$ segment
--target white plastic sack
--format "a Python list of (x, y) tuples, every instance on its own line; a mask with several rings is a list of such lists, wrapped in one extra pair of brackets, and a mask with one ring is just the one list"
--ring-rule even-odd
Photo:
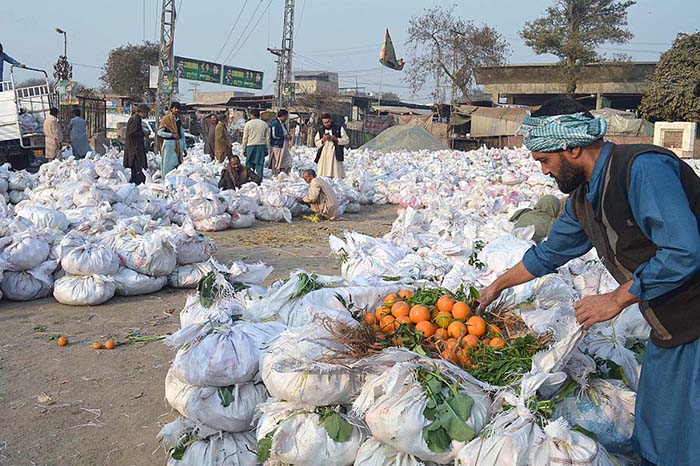
[(0, 286), (5, 298), (14, 301), (28, 301), (46, 297), (50, 295), (54, 284), (53, 273), (57, 266), (56, 261), (46, 261), (35, 268), (20, 272), (10, 271), (5, 271)]
[(95, 243), (87, 243), (71, 249), (61, 257), (61, 267), (65, 270), (67, 274), (76, 275), (114, 275), (119, 269), (119, 259), (115, 253), (104, 245)]
[(256, 324), (244, 322), (235, 322), (229, 329), (217, 328), (212, 330), (210, 326), (193, 326), (187, 327), (168, 337), (165, 341), (171, 346), (180, 347), (173, 362), (173, 370), (176, 377), (189, 384), (207, 386), (226, 386), (250, 382), (258, 372), (261, 351), (264, 345), (282, 332), (283, 326), (278, 323), (268, 323)]
[(292, 219), (292, 215), (290, 210), (286, 207), (275, 207), (268, 205), (263, 205), (258, 207), (257, 211), (255, 213), (255, 217), (260, 220), (274, 222), (283, 222), (291, 223)]
[(554, 464), (585, 466), (614, 466), (613, 462), (609, 459), (604, 448), (595, 441), (583, 434), (571, 430), (565, 420), (560, 418), (549, 423), (543, 428), (545, 436), (534, 444), (530, 453), (530, 466), (550, 466)]
[(188, 445), (181, 460), (169, 458), (166, 466), (257, 466), (257, 444), (253, 435), (247, 432), (232, 433), (223, 432), (204, 439), (194, 441)]
[[(397, 364), (377, 377), (365, 383), (360, 394), (353, 404), (353, 412), (362, 417), (370, 429), (374, 438), (402, 452), (413, 455), (420, 459), (440, 463), (447, 463), (455, 459), (458, 452), (466, 443), (453, 440), (450, 445), (444, 452), (434, 452), (429, 449), (424, 439), (423, 430), (429, 423), (423, 414), (428, 398), (423, 387), (416, 379), (415, 370), (421, 365), (411, 362)], [(465, 379), (461, 384), (461, 391), (473, 399), (473, 406), (467, 423), (477, 435), (487, 422), (490, 404), (487, 395), (477, 386)]]
[[(343, 442), (337, 442), (329, 437), (319, 415), (314, 412), (314, 407), (300, 403), (291, 403), (270, 401), (258, 407), (263, 414), (259, 421), (256, 435), (259, 442), (272, 431), (272, 445), (270, 451), (270, 461), (275, 462), (280, 462), (284, 464), (305, 465), (344, 466), (352, 465), (364, 437), (360, 430), (354, 425), (350, 440)], [(347, 416), (340, 415), (347, 420)]]
[(198, 231), (219, 231), (228, 229), (231, 223), (231, 216), (227, 213), (223, 213), (218, 215), (194, 221), (194, 224)]
[(126, 267), (120, 267), (118, 272), (112, 277), (116, 288), (116, 294), (123, 296), (131, 296), (155, 293), (164, 287), (167, 283), (167, 277), (163, 276), (159, 277), (153, 277), (139, 273)]
[(66, 217), (62, 212), (50, 208), (28, 205), (26, 206), (18, 207), (15, 211), (16, 215), (23, 217), (29, 220), (38, 228), (51, 228), (66, 231), (68, 227), (68, 221)]
[(5, 270), (12, 271), (22, 271), (32, 269), (38, 266), (48, 258), (50, 251), (48, 243), (44, 240), (34, 236), (29, 231), (14, 235), (13, 237), (7, 237), (0, 239), (0, 259), (6, 263)]
[[(168, 403), (183, 416), (195, 422), (217, 430), (232, 432), (250, 431), (254, 426), (252, 425), (257, 405), (266, 401), (268, 396), (264, 385), (253, 383), (240, 384), (229, 387), (205, 387), (190, 385), (178, 380), (171, 368), (166, 376), (165, 385), (165, 396)], [(226, 400), (224, 390), (229, 390), (231, 400)], [(224, 406), (224, 399), (230, 404)]]
[(192, 230), (188, 234), (182, 233), (176, 235), (174, 243), (177, 251), (177, 261), (179, 265), (184, 265), (203, 262), (209, 259), (216, 252), (216, 245), (213, 240), (203, 235), (198, 234), (194, 228), (194, 225), (191, 225)]
[(178, 288), (196, 288), (200, 280), (212, 271), (224, 272), (228, 269), (217, 263), (213, 258), (204, 262), (178, 266), (168, 277), (168, 283), (171, 287)]
[(631, 451), (631, 439), (634, 427), (634, 418), (636, 394), (620, 382), (614, 380), (592, 379), (589, 386), (584, 389), (579, 393), (572, 393), (559, 403), (555, 412), (555, 417), (563, 417), (572, 425), (577, 425), (596, 435), (597, 439), (611, 452), (627, 453)]
[(373, 438), (368, 438), (359, 449), (353, 466), (437, 466), (435, 462), (423, 462), (412, 455), (400, 452), (391, 447), (380, 442)]
[(63, 304), (72, 305), (98, 305), (107, 301), (113, 297), (117, 288), (110, 277), (95, 275), (83, 276), (73, 275), (67, 275), (56, 280), (54, 287), (53, 294), (57, 301)]
[(230, 228), (235, 229), (239, 229), (248, 228), (252, 226), (255, 221), (255, 215), (254, 211), (249, 213), (234, 213), (230, 214), (231, 217)]
[(173, 244), (164, 235), (160, 234), (157, 231), (138, 236), (128, 234), (118, 237), (115, 243), (115, 249), (122, 263), (131, 269), (144, 274), (157, 277), (169, 275), (176, 268), (177, 262), (177, 256)]
[(204, 307), (200, 302), (199, 298), (196, 294), (188, 297), (184, 307), (180, 313), (180, 317), (181, 329), (192, 325), (203, 324), (207, 322), (226, 324), (232, 321), (233, 316), (239, 316), (243, 313), (245, 306), (235, 298), (218, 300), (209, 307)]
[(330, 341), (330, 335), (317, 325), (289, 328), (278, 337), (267, 349), (262, 357), (260, 371), (262, 379), (273, 397), (288, 401), (299, 401), (315, 406), (349, 404), (360, 391), (362, 380), (361, 372), (357, 369), (320, 361), (324, 356), (343, 351), (343, 346)]

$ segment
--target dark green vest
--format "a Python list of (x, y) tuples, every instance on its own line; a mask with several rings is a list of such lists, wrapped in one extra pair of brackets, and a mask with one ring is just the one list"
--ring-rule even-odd
[[(611, 275), (621, 284), (633, 280), (633, 274), (637, 267), (655, 256), (658, 247), (645, 236), (633, 217), (628, 196), (632, 163), (639, 154), (653, 152), (679, 159), (681, 181), (692, 211), (697, 217), (700, 212), (700, 179), (689, 165), (681, 160), (671, 151), (655, 145), (613, 145), (600, 186), (597, 208), (594, 210), (586, 198), (588, 184), (583, 185), (571, 194), (574, 213)], [(667, 294), (640, 304), (640, 308), (652, 329), (652, 341), (659, 347), (672, 347), (692, 341), (700, 337), (700, 275), (696, 274), (678, 288)]]

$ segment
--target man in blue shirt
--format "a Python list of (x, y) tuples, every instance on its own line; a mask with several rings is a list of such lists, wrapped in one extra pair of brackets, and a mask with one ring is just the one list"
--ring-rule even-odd
[(645, 465), (668, 466), (700, 465), (700, 301), (700, 234), (698, 228), (700, 213), (700, 180), (690, 167), (665, 148), (648, 145), (616, 145), (603, 140), (606, 128), (605, 120), (595, 118), (577, 102), (567, 98), (557, 98), (546, 103), (523, 122), (524, 143), (541, 164), (543, 173), (555, 179), (561, 191), (570, 195), (563, 214), (554, 225), (547, 240), (526, 252), (524, 259), (481, 292), (482, 309), (495, 300), (503, 290), (555, 271), (559, 267), (595, 247), (605, 266), (621, 285), (613, 292), (584, 298), (574, 305), (576, 318), (586, 329), (596, 323), (610, 320), (631, 304), (638, 303), (653, 332), (648, 343), (638, 389), (633, 444)]

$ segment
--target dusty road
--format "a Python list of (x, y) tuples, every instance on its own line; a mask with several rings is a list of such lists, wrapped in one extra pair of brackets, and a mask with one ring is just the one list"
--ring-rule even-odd
[[(166, 458), (155, 438), (160, 427), (175, 418), (164, 400), (164, 378), (174, 353), (159, 342), (120, 345), (112, 351), (90, 349), (90, 343), (111, 338), (123, 342), (131, 335), (152, 336), (168, 334), (178, 329), (178, 315), (190, 291), (166, 289), (156, 294), (129, 298), (115, 298), (99, 307), (74, 307), (58, 304), (53, 298), (25, 303), (0, 302), (0, 466), (51, 466), (55, 465), (126, 466), (165, 465)], [(268, 281), (287, 276), (295, 267), (330, 275), (339, 273), (338, 263), (329, 257), (328, 235), (350, 230), (378, 236), (387, 232), (396, 216), (396, 206), (364, 207), (362, 214), (347, 214), (344, 221), (318, 224), (296, 220), (292, 225), (256, 222), (251, 229), (211, 233), (218, 245), (217, 258), (222, 262), (241, 260), (252, 262), (262, 261), (276, 268)], [(72, 343), (66, 347), (57, 347), (54, 337), (66, 334)]]

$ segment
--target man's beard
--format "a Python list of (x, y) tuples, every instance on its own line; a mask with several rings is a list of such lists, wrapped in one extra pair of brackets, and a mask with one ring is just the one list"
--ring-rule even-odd
[(573, 166), (564, 156), (560, 154), (560, 172), (558, 176), (552, 175), (562, 193), (569, 194), (585, 182), (585, 174), (582, 168)]

